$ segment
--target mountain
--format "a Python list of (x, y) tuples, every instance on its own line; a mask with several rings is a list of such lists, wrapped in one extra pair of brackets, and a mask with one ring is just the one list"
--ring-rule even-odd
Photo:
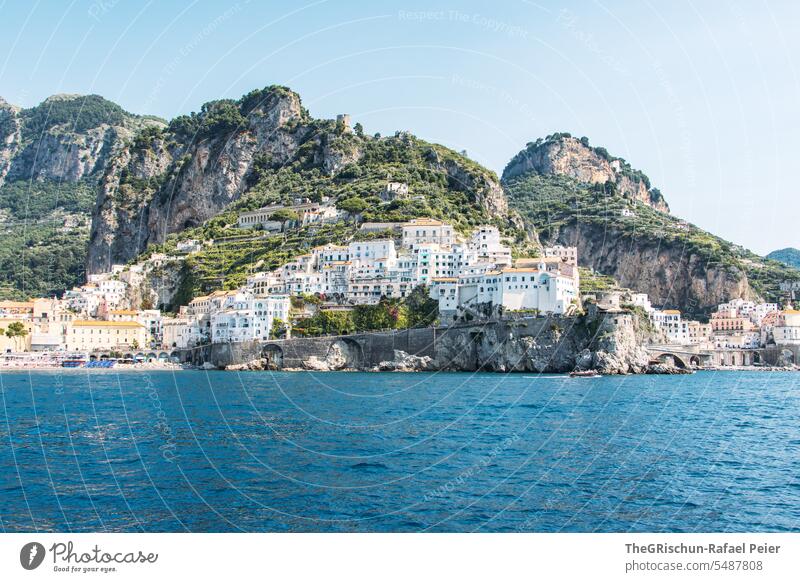
[(109, 163), (124, 142), (148, 125), (164, 124), (155, 118), (144, 118), (130, 114), (117, 105), (97, 95), (55, 95), (29, 110), (13, 106), (0, 98), (0, 296), (18, 298), (59, 292), (83, 281), (85, 277), (84, 266), (88, 245), (89, 224), (97, 186)]
[(736, 297), (751, 299), (766, 298), (776, 300), (781, 297), (780, 282), (800, 280), (800, 271), (778, 265), (667, 213), (668, 207), (661, 193), (651, 186), (645, 175), (633, 169), (623, 160), (610, 156), (604, 149), (591, 147), (586, 138), (577, 139), (562, 133), (531, 143), (510, 162), (503, 172), (502, 181), (511, 208), (519, 211), (529, 228), (535, 229), (543, 244), (577, 245), (581, 262), (600, 273), (613, 277), (624, 286), (649, 294), (654, 305), (676, 307), (691, 315), (703, 317), (717, 304)]
[(542, 175), (561, 175), (585, 184), (612, 184), (615, 192), (626, 198), (644, 203), (662, 212), (669, 212), (669, 207), (658, 189), (652, 188), (648, 177), (640, 171), (633, 169), (624, 159), (612, 156), (602, 147), (591, 147), (587, 137), (577, 139), (566, 133), (557, 133), (530, 143), (509, 162), (504, 171), (503, 178), (507, 182), (532, 173)]
[(782, 263), (793, 268), (800, 269), (800, 250), (790, 247), (771, 252), (765, 257)]
[[(358, 222), (400, 222), (416, 217), (435, 217), (452, 223), (463, 234), (480, 224), (495, 224), (518, 256), (539, 251), (540, 243), (577, 244), (585, 271), (584, 281), (599, 289), (618, 283), (649, 294), (656, 305), (679, 307), (690, 315), (704, 316), (718, 303), (736, 297), (778, 299), (781, 281), (800, 279), (800, 271), (760, 257), (670, 215), (666, 200), (645, 174), (601, 148), (562, 132), (531, 143), (510, 161), (501, 178), (461, 154), (401, 131), (391, 136), (369, 135), (343, 115), (336, 120), (312, 118), (298, 95), (286, 87), (269, 86), (239, 98), (207, 102), (196, 112), (169, 121), (133, 115), (99, 96), (54, 96), (30, 110), (0, 103), (0, 297), (14, 297), (58, 292), (116, 264), (141, 262), (159, 251), (168, 257), (166, 263), (152, 262), (140, 293), (156, 289), (161, 304), (175, 306), (202, 292), (241, 285), (250, 272), (274, 268), (318, 245), (388, 235), (361, 231)], [(279, 235), (237, 228), (238, 214), (274, 203), (288, 203), (299, 198), (336, 205), (346, 216), (334, 224), (288, 227)], [(408, 195), (385, 198), (387, 182), (407, 183)], [(203, 242), (199, 250), (187, 256), (176, 251), (180, 242), (191, 239)]]
[[(141, 252), (173, 249), (178, 240), (191, 238), (214, 242), (192, 257), (179, 275), (180, 299), (201, 291), (241, 284), (250, 270), (276, 266), (318, 244), (343, 242), (363, 235), (352, 220), (320, 228), (292, 229), (279, 237), (239, 230), (236, 225), (239, 212), (305, 197), (316, 203), (325, 199), (369, 222), (397, 222), (425, 216), (446, 220), (465, 233), (480, 224), (495, 223), (519, 250), (536, 246), (535, 235), (527, 235), (518, 216), (509, 210), (497, 175), (460, 154), (439, 145), (428, 143), (404, 131), (387, 137), (365, 135), (360, 125), (350, 128), (346, 116), (336, 120), (314, 119), (303, 106), (298, 95), (285, 87), (273, 86), (251, 92), (240, 99), (209, 102), (196, 113), (176, 118), (163, 128), (150, 127), (125, 144), (109, 164), (100, 181), (86, 264), (90, 273), (108, 270), (111, 265), (133, 261)], [(387, 202), (378, 196), (390, 181), (408, 184), (409, 195)]]

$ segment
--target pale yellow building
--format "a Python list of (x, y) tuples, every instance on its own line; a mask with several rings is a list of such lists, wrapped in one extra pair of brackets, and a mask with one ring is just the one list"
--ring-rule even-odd
[(78, 320), (71, 323), (67, 331), (67, 351), (123, 350), (145, 349), (147, 344), (147, 330), (141, 323), (133, 321), (108, 321)]
[[(21, 317), (7, 316), (0, 316), (0, 353), (29, 351), (31, 343), (31, 334), (33, 327), (30, 319)], [(21, 323), (24, 327), (26, 333), (22, 336), (7, 337), (6, 332), (9, 326), (16, 323)]]

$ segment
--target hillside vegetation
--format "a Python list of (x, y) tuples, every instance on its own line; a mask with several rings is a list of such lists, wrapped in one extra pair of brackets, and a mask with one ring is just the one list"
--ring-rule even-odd
[(519, 211), (530, 228), (536, 229), (543, 244), (578, 245), (581, 263), (613, 278), (628, 288), (649, 293), (655, 304), (678, 308), (702, 318), (718, 303), (737, 296), (775, 300), (781, 299), (780, 282), (800, 280), (800, 271), (763, 258), (677, 218), (653, 208), (650, 204), (622, 195), (614, 182), (590, 184), (565, 175), (529, 172), (505, 175), (503, 182), (511, 207)]
[(89, 221), (95, 195), (94, 186), (86, 181), (70, 183), (16, 181), (0, 187), (0, 298), (21, 300), (33, 296), (61, 294), (64, 290), (85, 282), (84, 264), (88, 245)]
[(774, 251), (768, 254), (766, 258), (774, 260), (791, 267), (800, 269), (800, 250), (791, 247)]

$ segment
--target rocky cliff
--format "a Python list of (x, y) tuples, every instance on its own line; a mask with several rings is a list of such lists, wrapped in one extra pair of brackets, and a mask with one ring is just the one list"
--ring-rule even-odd
[(649, 371), (650, 356), (641, 346), (664, 339), (654, 331), (645, 317), (636, 312), (594, 313), (578, 317), (533, 318), (442, 328), (423, 328), (384, 333), (367, 333), (341, 337), (301, 338), (271, 342), (235, 345), (217, 344), (198, 350), (187, 350), (182, 357), (195, 364), (236, 370), (249, 369), (274, 369), (327, 371), (355, 369), (369, 371), (477, 371), (559, 373), (593, 369), (603, 374), (643, 373)]
[(509, 180), (530, 173), (553, 176), (565, 176), (586, 184), (610, 184), (620, 195), (646, 204), (662, 212), (669, 212), (669, 208), (661, 193), (650, 185), (649, 178), (641, 172), (633, 169), (624, 159), (611, 156), (603, 147), (591, 147), (587, 138), (578, 139), (564, 133), (552, 135), (528, 144), (526, 148), (514, 157), (505, 168), (503, 178)]
[(666, 203), (641, 172), (621, 164), (619, 172), (609, 165), (619, 160), (574, 138), (556, 135), (530, 145), (508, 164), (502, 180), (511, 207), (520, 212), (529, 228), (536, 230), (542, 243), (577, 246), (581, 264), (616, 279), (622, 286), (648, 294), (655, 305), (680, 309), (689, 316), (704, 317), (719, 303), (735, 298), (778, 300), (781, 296), (780, 282), (800, 279), (800, 272), (774, 263), (666, 213)]
[(130, 115), (117, 105), (97, 96), (56, 95), (31, 108), (25, 109), (11, 105), (0, 98), (0, 297), (22, 299), (35, 295), (57, 294), (85, 280), (84, 264), (86, 259), (91, 212), (99, 179), (125, 143), (145, 127), (165, 125), (160, 120)]
[[(401, 132), (392, 137), (368, 136), (359, 128), (350, 128), (340, 121), (313, 119), (303, 107), (297, 94), (283, 87), (270, 87), (252, 92), (236, 101), (228, 100), (205, 104), (200, 112), (173, 120), (165, 130), (145, 132), (123, 148), (110, 162), (101, 181), (92, 226), (87, 265), (89, 273), (108, 270), (112, 264), (131, 261), (149, 245), (163, 243), (169, 235), (198, 227), (224, 211), (239, 212), (272, 203), (289, 203), (297, 197), (336, 202), (361, 198), (364, 220), (402, 220), (417, 216), (435, 216), (465, 225), (496, 219), (522, 237), (519, 218), (510, 216), (500, 182), (494, 174), (454, 152)], [(377, 196), (388, 179), (408, 183), (413, 196), (382, 206)], [(229, 229), (235, 222), (236, 214), (230, 214), (221, 226)], [(192, 236), (206, 236), (193, 231)]]
[(159, 125), (159, 121), (153, 118), (143, 118), (127, 113), (118, 106), (96, 95), (54, 95), (32, 109), (23, 109), (9, 104), (0, 97), (0, 185), (19, 180), (56, 180), (68, 182), (77, 182), (85, 178), (100, 178), (108, 163), (125, 141), (149, 124)]

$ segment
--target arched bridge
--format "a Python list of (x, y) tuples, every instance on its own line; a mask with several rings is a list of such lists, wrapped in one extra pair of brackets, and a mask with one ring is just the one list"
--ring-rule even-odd
[(704, 366), (714, 363), (713, 353), (696, 349), (694, 349), (690, 346), (680, 345), (656, 345), (645, 348), (654, 363), (672, 363), (677, 367), (686, 369)]

